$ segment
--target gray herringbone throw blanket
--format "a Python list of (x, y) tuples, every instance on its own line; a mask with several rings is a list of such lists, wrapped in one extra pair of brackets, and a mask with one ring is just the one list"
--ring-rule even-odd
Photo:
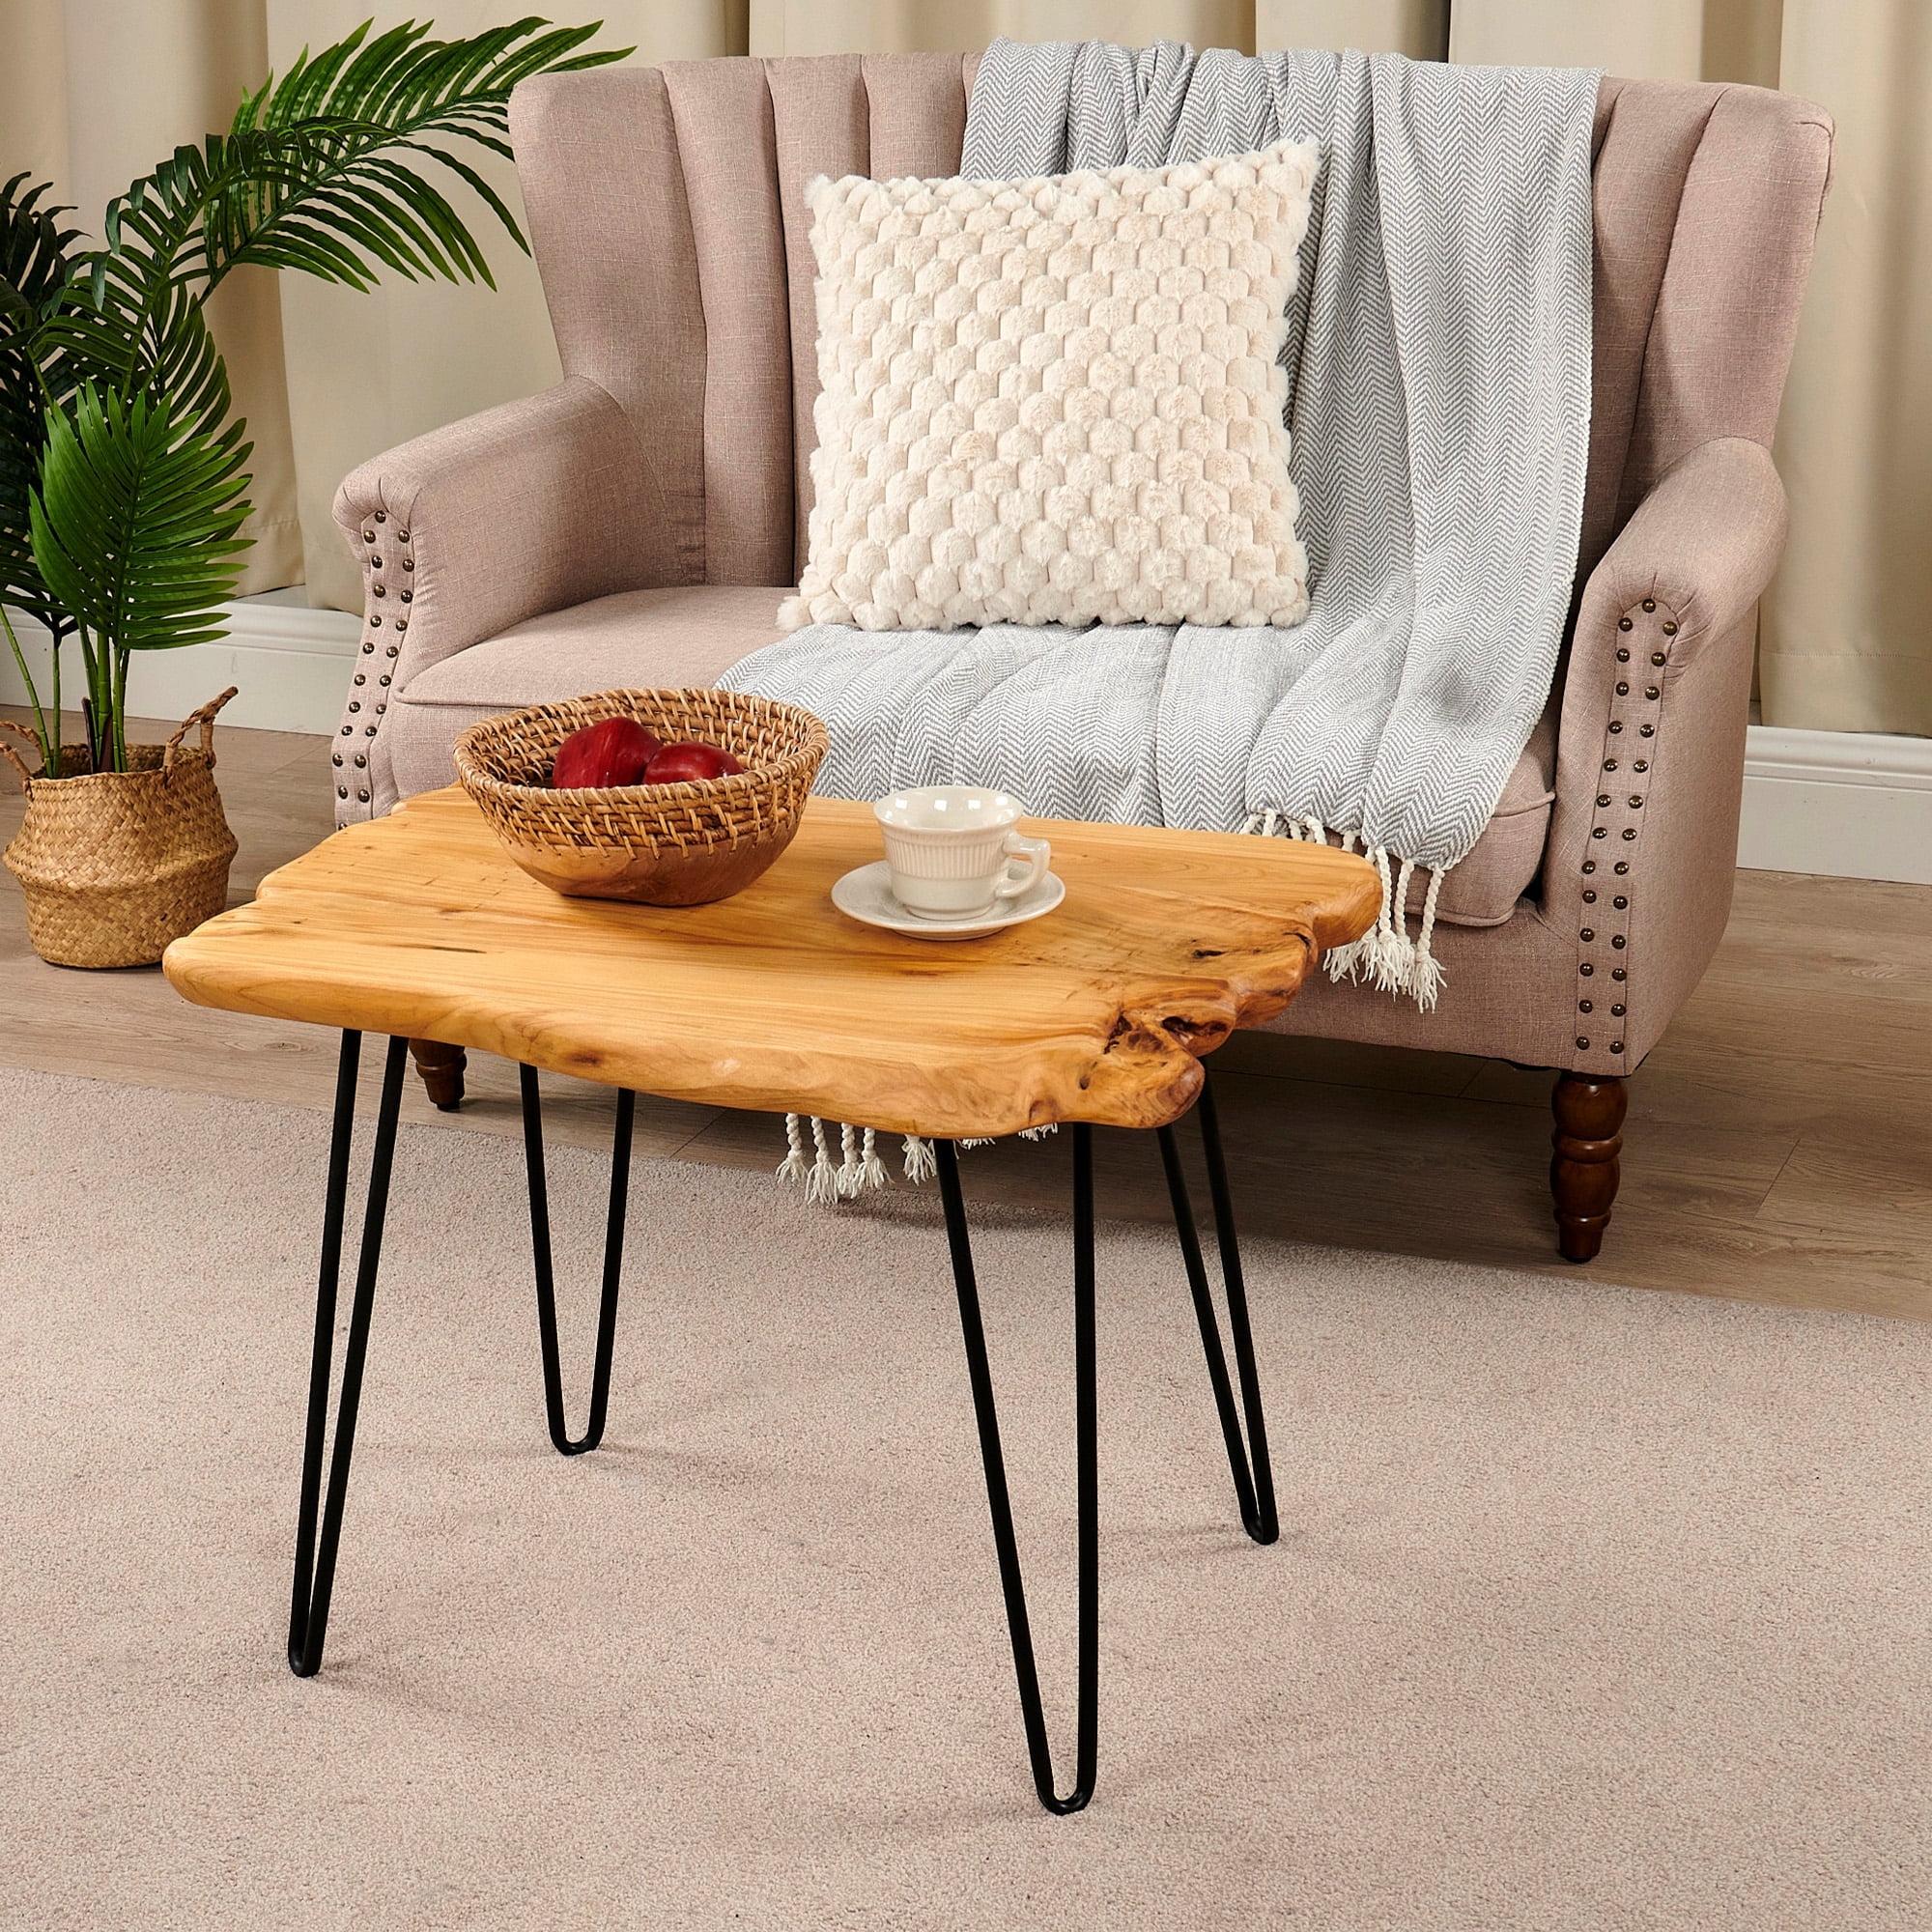
[[(1293, 629), (995, 627), (949, 634), (808, 627), (740, 662), (721, 682), (807, 705), (827, 721), (832, 744), (817, 789), (865, 800), (902, 784), (973, 781), (1006, 786), (1042, 815), (1266, 833), (1359, 845), (1383, 876), (1379, 925), (1328, 967), (1433, 1007), (1441, 981), (1431, 940), (1440, 881), (1478, 839), (1548, 695), (1572, 591), (1588, 441), (1592, 279), (1591, 137), (1597, 71), (1460, 67), (1352, 53), (1200, 51), (1167, 42), (1139, 51), (1102, 43), (1025, 45), (1000, 40), (981, 58), (969, 107), (961, 173), (984, 179), (1178, 162), (1303, 139), (1322, 157), (1283, 353), (1313, 609)], [(850, 1192), (878, 1176), (878, 1162), (849, 1136), (835, 1171), (818, 1125), (814, 1192)], [(1416, 870), (1429, 875), (1414, 934), (1406, 910)]]

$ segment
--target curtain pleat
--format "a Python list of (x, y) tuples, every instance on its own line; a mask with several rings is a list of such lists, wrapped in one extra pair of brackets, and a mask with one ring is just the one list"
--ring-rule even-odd
[(1447, 57), (1451, 0), (1349, 0), (1339, 6), (1330, 0), (1259, 0), (1257, 7), (1257, 47), (1264, 49), (1317, 47), (1402, 53), (1417, 59), (1441, 59)]
[[(1793, 506), (1792, 545), (1763, 610), (1760, 686), (1767, 723), (1932, 734), (1932, 4), (1921, 0), (599, 0), (608, 43), (636, 42), (638, 60), (980, 47), (990, 39), (1178, 38), (1236, 47), (1350, 46), (1472, 63), (1598, 64), (1618, 74), (1779, 84), (1825, 103), (1839, 123), (1838, 164), (1776, 450)], [(306, 580), (311, 601), (355, 609), (360, 588), (329, 516), (335, 485), (360, 460), (421, 431), (555, 381), (557, 361), (534, 268), (504, 238), (489, 240), (498, 290), (395, 282), (365, 297), (298, 279), (239, 274), (213, 317), (257, 447), (250, 588)], [(7, 0), (7, 58), (0, 60), (0, 164), (49, 171), (85, 214), (176, 142), (226, 121), (242, 86), (366, 18), (369, 0)], [(445, 0), (428, 9), (443, 31), (471, 31), (509, 16), (499, 0)], [(515, 207), (508, 167), (493, 175)]]
[(750, 52), (770, 56), (843, 52), (953, 51), (981, 47), (998, 36), (1037, 42), (1102, 38), (1133, 44), (1161, 37), (1253, 50), (1254, 0), (750, 0)]
[(1849, 10), (1815, 0), (1785, 0), (1782, 84), (1830, 107), (1838, 122), (1834, 173), (1775, 453), (1791, 500), (1792, 539), (1760, 618), (1760, 686), (1765, 722), (1791, 726), (1932, 735), (1932, 7), (1924, 0), (1867, 0)]

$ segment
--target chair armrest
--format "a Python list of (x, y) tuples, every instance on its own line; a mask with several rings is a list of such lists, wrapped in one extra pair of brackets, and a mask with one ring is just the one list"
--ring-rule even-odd
[[(1573, 667), (1588, 641), (1607, 647), (1597, 654), (1606, 672), (1601, 687), (1606, 694), (1616, 681), (1606, 673), (1624, 638), (1615, 631), (1619, 617), (1641, 611), (1645, 598), (1669, 611), (1676, 628), (1668, 639), (1668, 670), (1679, 670), (1709, 639), (1722, 638), (1751, 612), (1780, 555), (1786, 532), (1785, 494), (1769, 451), (1754, 440), (1731, 436), (1699, 444), (1671, 467), (1637, 506), (1587, 582), (1572, 650)], [(1570, 693), (1566, 687), (1565, 724), (1569, 721)]]
[(649, 548), (639, 529), (647, 497), (636, 432), (621, 409), (600, 384), (575, 376), (533, 397), (509, 403), (415, 439), (356, 468), (341, 485), (333, 513), (363, 571), (365, 628), (334, 750), (338, 822), (368, 816), (391, 801), (375, 797), (372, 746), (391, 694), (430, 666), (534, 615), (639, 584)]
[(1695, 447), (1665, 472), (1638, 506), (1585, 585), (1572, 640), (1561, 703), (1555, 800), (1542, 875), (1543, 920), (1577, 947), (1575, 1070), (1621, 1074), (1634, 1067), (1695, 984), (1722, 934), (1732, 892), (1757, 601), (1781, 554), (1786, 526), (1784, 493), (1768, 450), (1747, 439), (1722, 438)]

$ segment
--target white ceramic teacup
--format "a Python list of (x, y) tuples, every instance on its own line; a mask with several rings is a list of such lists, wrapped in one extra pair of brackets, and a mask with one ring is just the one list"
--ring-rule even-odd
[(1049, 843), (1012, 829), (1026, 809), (1011, 795), (991, 786), (939, 785), (898, 790), (875, 802), (874, 812), (882, 829), (894, 894), (908, 911), (930, 920), (968, 917), (1027, 893), (1045, 875), (1050, 855)]

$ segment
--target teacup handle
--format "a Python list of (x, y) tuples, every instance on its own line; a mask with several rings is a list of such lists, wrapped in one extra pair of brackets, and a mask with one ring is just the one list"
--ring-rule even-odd
[[(1008, 874), (995, 887), (995, 899), (1011, 900), (1034, 889), (1045, 875), (1050, 858), (1050, 846), (1048, 840), (1029, 837), (1016, 832), (1009, 832), (1003, 849), (1009, 861)], [(1022, 862), (1027, 869), (1017, 877), (1012, 873), (1011, 865), (1014, 861)]]

